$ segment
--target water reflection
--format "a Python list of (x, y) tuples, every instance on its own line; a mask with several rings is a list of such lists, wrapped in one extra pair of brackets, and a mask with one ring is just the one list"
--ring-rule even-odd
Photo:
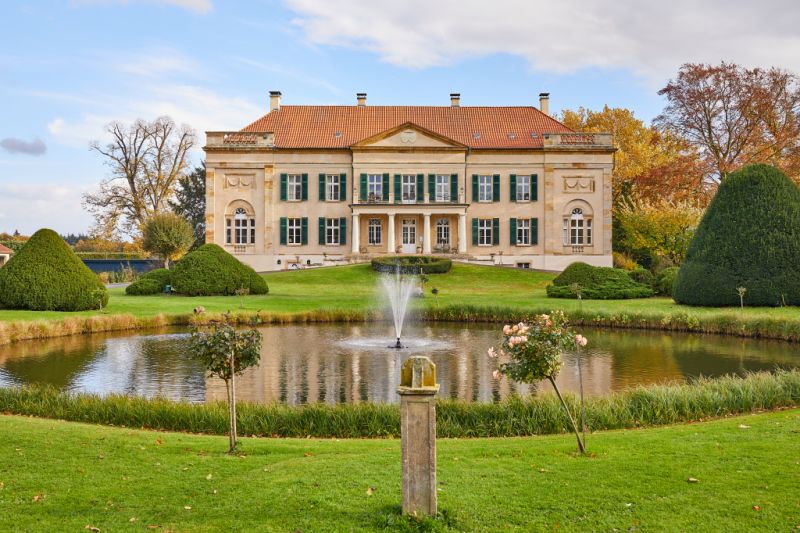
[[(292, 404), (318, 403), (397, 402), (396, 388), (403, 360), (413, 355), (426, 354), (436, 363), (441, 396), (470, 401), (493, 402), (515, 393), (524, 395), (550, 389), (548, 384), (530, 386), (490, 378), (494, 363), (486, 357), (486, 349), (500, 340), (498, 327), (479, 325), (409, 325), (404, 339), (410, 349), (399, 351), (387, 348), (394, 332), (389, 324), (356, 325), (299, 325), (263, 327), (264, 341), (260, 366), (247, 371), (238, 381), (238, 398), (264, 403), (277, 402)], [(0, 386), (28, 383), (47, 383), (69, 391), (112, 392), (198, 401), (225, 399), (224, 383), (205, 377), (202, 367), (190, 356), (185, 332), (168, 331), (149, 335), (97, 335), (24, 342), (0, 347)], [(786, 343), (746, 339), (653, 332), (584, 330), (591, 343), (580, 355), (586, 394), (599, 395), (639, 385), (679, 380), (702, 375), (708, 376), (800, 366), (800, 346)], [(558, 385), (569, 392), (578, 390), (577, 354), (565, 354), (565, 366), (558, 378)]]

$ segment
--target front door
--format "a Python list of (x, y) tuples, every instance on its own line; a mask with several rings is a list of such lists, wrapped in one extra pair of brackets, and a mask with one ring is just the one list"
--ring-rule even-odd
[(402, 253), (408, 254), (412, 254), (416, 253), (416, 219), (402, 219)]

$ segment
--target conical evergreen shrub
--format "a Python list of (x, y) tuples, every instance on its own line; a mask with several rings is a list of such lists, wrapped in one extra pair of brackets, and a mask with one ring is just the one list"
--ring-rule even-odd
[(264, 279), (249, 266), (244, 264), (216, 244), (205, 244), (185, 256), (171, 269), (170, 280), (173, 288), (177, 293), (189, 296), (234, 295), (239, 288), (248, 288), (250, 294), (268, 294), (268, 287)]
[(680, 269), (675, 283), (673, 297), (677, 303), (702, 306), (739, 306), (740, 302), (737, 288), (745, 287), (744, 304), (750, 306), (800, 305), (800, 189), (779, 170), (766, 164), (746, 166), (726, 177), (701, 221), (688, 249), (686, 259)]
[(48, 229), (41, 229), (34, 234), (0, 271), (0, 307), (15, 309), (63, 311), (77, 311), (95, 309), (108, 303), (108, 294), (102, 282), (75, 254), (58, 234)]

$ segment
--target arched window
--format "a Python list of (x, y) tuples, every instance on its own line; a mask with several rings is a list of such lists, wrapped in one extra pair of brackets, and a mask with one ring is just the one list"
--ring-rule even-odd
[(450, 225), (449, 220), (442, 218), (436, 222), (436, 247), (446, 247), (450, 245)]
[(587, 246), (592, 245), (592, 218), (584, 213), (583, 208), (576, 207), (571, 210), (569, 216), (565, 217), (563, 221), (563, 235), (564, 245), (579, 246)]
[(226, 244), (233, 245), (250, 245), (255, 244), (255, 218), (251, 211), (244, 207), (240, 206), (234, 209), (232, 214), (226, 216)]

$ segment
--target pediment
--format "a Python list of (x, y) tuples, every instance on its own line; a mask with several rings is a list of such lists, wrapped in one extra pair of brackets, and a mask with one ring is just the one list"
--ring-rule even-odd
[(465, 149), (465, 146), (449, 138), (410, 122), (408, 122), (365, 139), (352, 146), (356, 148), (429, 148), (433, 149), (442, 148), (456, 148)]

